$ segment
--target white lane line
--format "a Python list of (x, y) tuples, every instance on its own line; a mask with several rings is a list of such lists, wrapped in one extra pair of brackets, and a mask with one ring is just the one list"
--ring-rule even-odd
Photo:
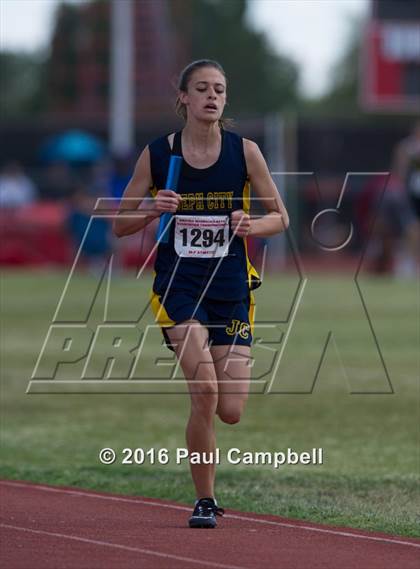
[(416, 543), (395, 539), (390, 539), (382, 537), (372, 536), (367, 536), (360, 534), (356, 534), (339, 530), (334, 530), (330, 529), (313, 527), (283, 522), (279, 522), (267, 520), (255, 519), (231, 514), (227, 517), (243, 520), (250, 520), (254, 522), (275, 525), (280, 525), (285, 527), (301, 529), (323, 533), (327, 533), (344, 537), (356, 538), (395, 544), (420, 548), (420, 543), (416, 544)]
[(228, 565), (210, 561), (206, 561), (172, 554), (160, 553), (153, 550), (123, 545), (105, 541), (97, 540), (59, 533), (39, 530), (2, 523), (0, 523), (0, 527), (26, 532), (58, 538), (71, 540), (85, 543), (107, 547), (138, 553), (190, 563), (212, 567), (220, 569), (246, 569), (242, 567), (232, 565)]
[[(365, 535), (327, 528), (321, 528), (285, 522), (267, 520), (233, 514), (227, 514), (223, 517), (262, 524), (266, 524), (281, 527), (285, 527), (328, 534), (365, 540), (375, 541), (412, 547), (420, 549), (420, 543), (411, 542), (398, 539)], [(0, 480), (0, 484), (11, 486), (17, 486), (29, 489), (35, 489), (52, 492), (92, 498), (138, 504), (143, 504), (147, 506), (167, 508), (185, 511), (191, 511), (188, 507), (143, 500), (142, 499), (128, 498), (91, 493), (88, 491), (69, 490), (56, 487), (32, 484), (27, 484), (22, 482), (4, 481)]]

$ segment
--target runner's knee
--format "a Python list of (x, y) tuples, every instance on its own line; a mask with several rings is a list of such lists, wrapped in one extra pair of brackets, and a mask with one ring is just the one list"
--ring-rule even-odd
[(198, 382), (191, 387), (191, 410), (192, 414), (199, 414), (200, 416), (209, 420), (213, 418), (216, 412), (218, 400), (217, 384), (214, 382), (198, 383)]
[(229, 407), (225, 408), (221, 407), (222, 408), (218, 408), (217, 413), (219, 417), (224, 423), (231, 424), (235, 424), (239, 422), (241, 417), (241, 410), (237, 407)]

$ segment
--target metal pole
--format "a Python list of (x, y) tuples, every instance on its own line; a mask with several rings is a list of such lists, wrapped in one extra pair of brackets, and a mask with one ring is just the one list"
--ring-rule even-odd
[[(265, 156), (274, 182), (283, 200), (285, 200), (285, 186), (286, 178), (284, 174), (285, 170), (285, 151), (284, 144), (285, 126), (283, 116), (279, 113), (273, 113), (266, 116), (264, 120), (264, 146)], [(268, 256), (267, 263), (269, 268), (276, 269), (280, 269), (284, 267), (286, 262), (286, 240), (284, 235), (275, 235), (268, 240)]]
[(110, 109), (109, 123), (110, 133), (110, 146), (114, 155), (126, 155), (134, 149), (135, 127), (134, 104), (134, 6), (132, 0), (111, 0), (111, 28)]

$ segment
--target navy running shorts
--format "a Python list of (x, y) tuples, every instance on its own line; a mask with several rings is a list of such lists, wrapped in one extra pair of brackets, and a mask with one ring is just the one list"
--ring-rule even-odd
[(209, 345), (241, 345), (250, 346), (252, 342), (252, 337), (254, 322), (254, 313), (255, 305), (252, 291), (246, 299), (235, 301), (224, 301), (205, 298), (198, 305), (198, 299), (191, 293), (184, 291), (170, 291), (165, 295), (159, 295), (153, 291), (151, 297), (151, 304), (156, 322), (160, 325), (167, 347), (173, 350), (167, 334), (166, 329), (191, 319), (197, 320), (204, 326), (208, 328), (209, 336)]

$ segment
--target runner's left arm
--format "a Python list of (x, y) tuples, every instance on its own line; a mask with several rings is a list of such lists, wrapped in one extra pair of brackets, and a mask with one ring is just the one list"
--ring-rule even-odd
[(276, 234), (285, 231), (289, 225), (289, 219), (288, 214), (276, 186), (273, 181), (264, 158), (257, 144), (250, 140), (244, 139), (244, 151), (247, 167), (248, 174), (252, 188), (261, 200), (263, 206), (266, 211), (265, 215), (257, 219), (251, 219), (251, 217), (241, 210), (232, 212), (232, 228), (239, 237), (253, 236), (264, 237)]

